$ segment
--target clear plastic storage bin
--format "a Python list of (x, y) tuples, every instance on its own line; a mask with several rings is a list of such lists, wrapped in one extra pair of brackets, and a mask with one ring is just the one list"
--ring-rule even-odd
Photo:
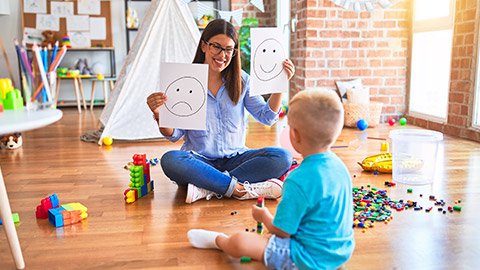
[(443, 134), (439, 132), (429, 130), (403, 129), (398, 129), (390, 132), (389, 136), (392, 140), (392, 168), (393, 180), (401, 183), (419, 185), (432, 183), (435, 176), (438, 149), (440, 144), (443, 139)]

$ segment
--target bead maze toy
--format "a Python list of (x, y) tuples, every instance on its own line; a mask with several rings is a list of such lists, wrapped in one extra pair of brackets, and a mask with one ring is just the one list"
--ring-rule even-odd
[(132, 203), (150, 192), (154, 190), (154, 181), (150, 179), (150, 165), (146, 159), (146, 154), (134, 154), (132, 158), (133, 160), (133, 164), (130, 168), (131, 173), (130, 174), (131, 177), (129, 187), (125, 190), (124, 195), (125, 195), (124, 200), (128, 203)]
[(44, 219), (48, 218), (51, 223), (56, 227), (61, 227), (63, 226), (77, 223), (84, 219), (88, 216), (86, 207), (79, 203), (70, 203), (62, 205), (59, 204), (58, 196), (54, 194), (41, 200), (41, 204), (37, 206), (36, 213), (37, 219)]

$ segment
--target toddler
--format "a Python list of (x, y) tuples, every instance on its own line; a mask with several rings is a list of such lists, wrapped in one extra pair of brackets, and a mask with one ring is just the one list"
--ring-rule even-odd
[(342, 266), (352, 255), (355, 245), (353, 230), (353, 206), (351, 177), (345, 165), (330, 149), (342, 130), (344, 116), (343, 107), (337, 94), (330, 90), (305, 90), (293, 97), (289, 104), (288, 123), (290, 127), (290, 140), (296, 151), (302, 154), (303, 160), (300, 166), (291, 172), (285, 180), (282, 192), (282, 199), (277, 208), (275, 217), (264, 207), (252, 206), (252, 216), (258, 222), (262, 222), (272, 235), (268, 238), (255, 233), (243, 232), (230, 236), (217, 232), (195, 229), (189, 231), (188, 236), (192, 245), (197, 248), (214, 248), (222, 250), (229, 255), (235, 257), (245, 256), (262, 262), (272, 269), (336, 269)]

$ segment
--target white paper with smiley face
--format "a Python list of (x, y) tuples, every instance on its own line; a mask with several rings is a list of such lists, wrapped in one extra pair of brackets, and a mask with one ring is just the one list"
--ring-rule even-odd
[(166, 63), (161, 63), (160, 68), (160, 91), (164, 93), (168, 100), (160, 107), (159, 117), (160, 116), (159, 126), (164, 127), (197, 130), (206, 130), (207, 83), (208, 75), (208, 65), (200, 64)]
[(283, 63), (287, 58), (284, 42), (284, 37), (280, 28), (251, 28), (251, 70), (250, 95), (252, 96), (273, 93), (286, 93), (288, 90), (288, 77), (283, 67)]

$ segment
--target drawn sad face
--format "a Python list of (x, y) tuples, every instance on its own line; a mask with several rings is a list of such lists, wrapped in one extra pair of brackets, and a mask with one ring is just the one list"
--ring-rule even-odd
[(271, 80), (279, 75), (283, 70), (283, 62), (285, 59), (285, 53), (281, 44), (276, 39), (270, 38), (262, 42), (257, 48), (254, 54), (253, 59), (253, 66), (255, 74), (260, 81), (267, 81)]
[(171, 113), (177, 116), (182, 117), (187, 117), (195, 114), (202, 108), (205, 103), (205, 90), (203, 86), (200, 81), (193, 77), (187, 76), (176, 79), (166, 88), (165, 94), (168, 99), (165, 105), (166, 109)]

